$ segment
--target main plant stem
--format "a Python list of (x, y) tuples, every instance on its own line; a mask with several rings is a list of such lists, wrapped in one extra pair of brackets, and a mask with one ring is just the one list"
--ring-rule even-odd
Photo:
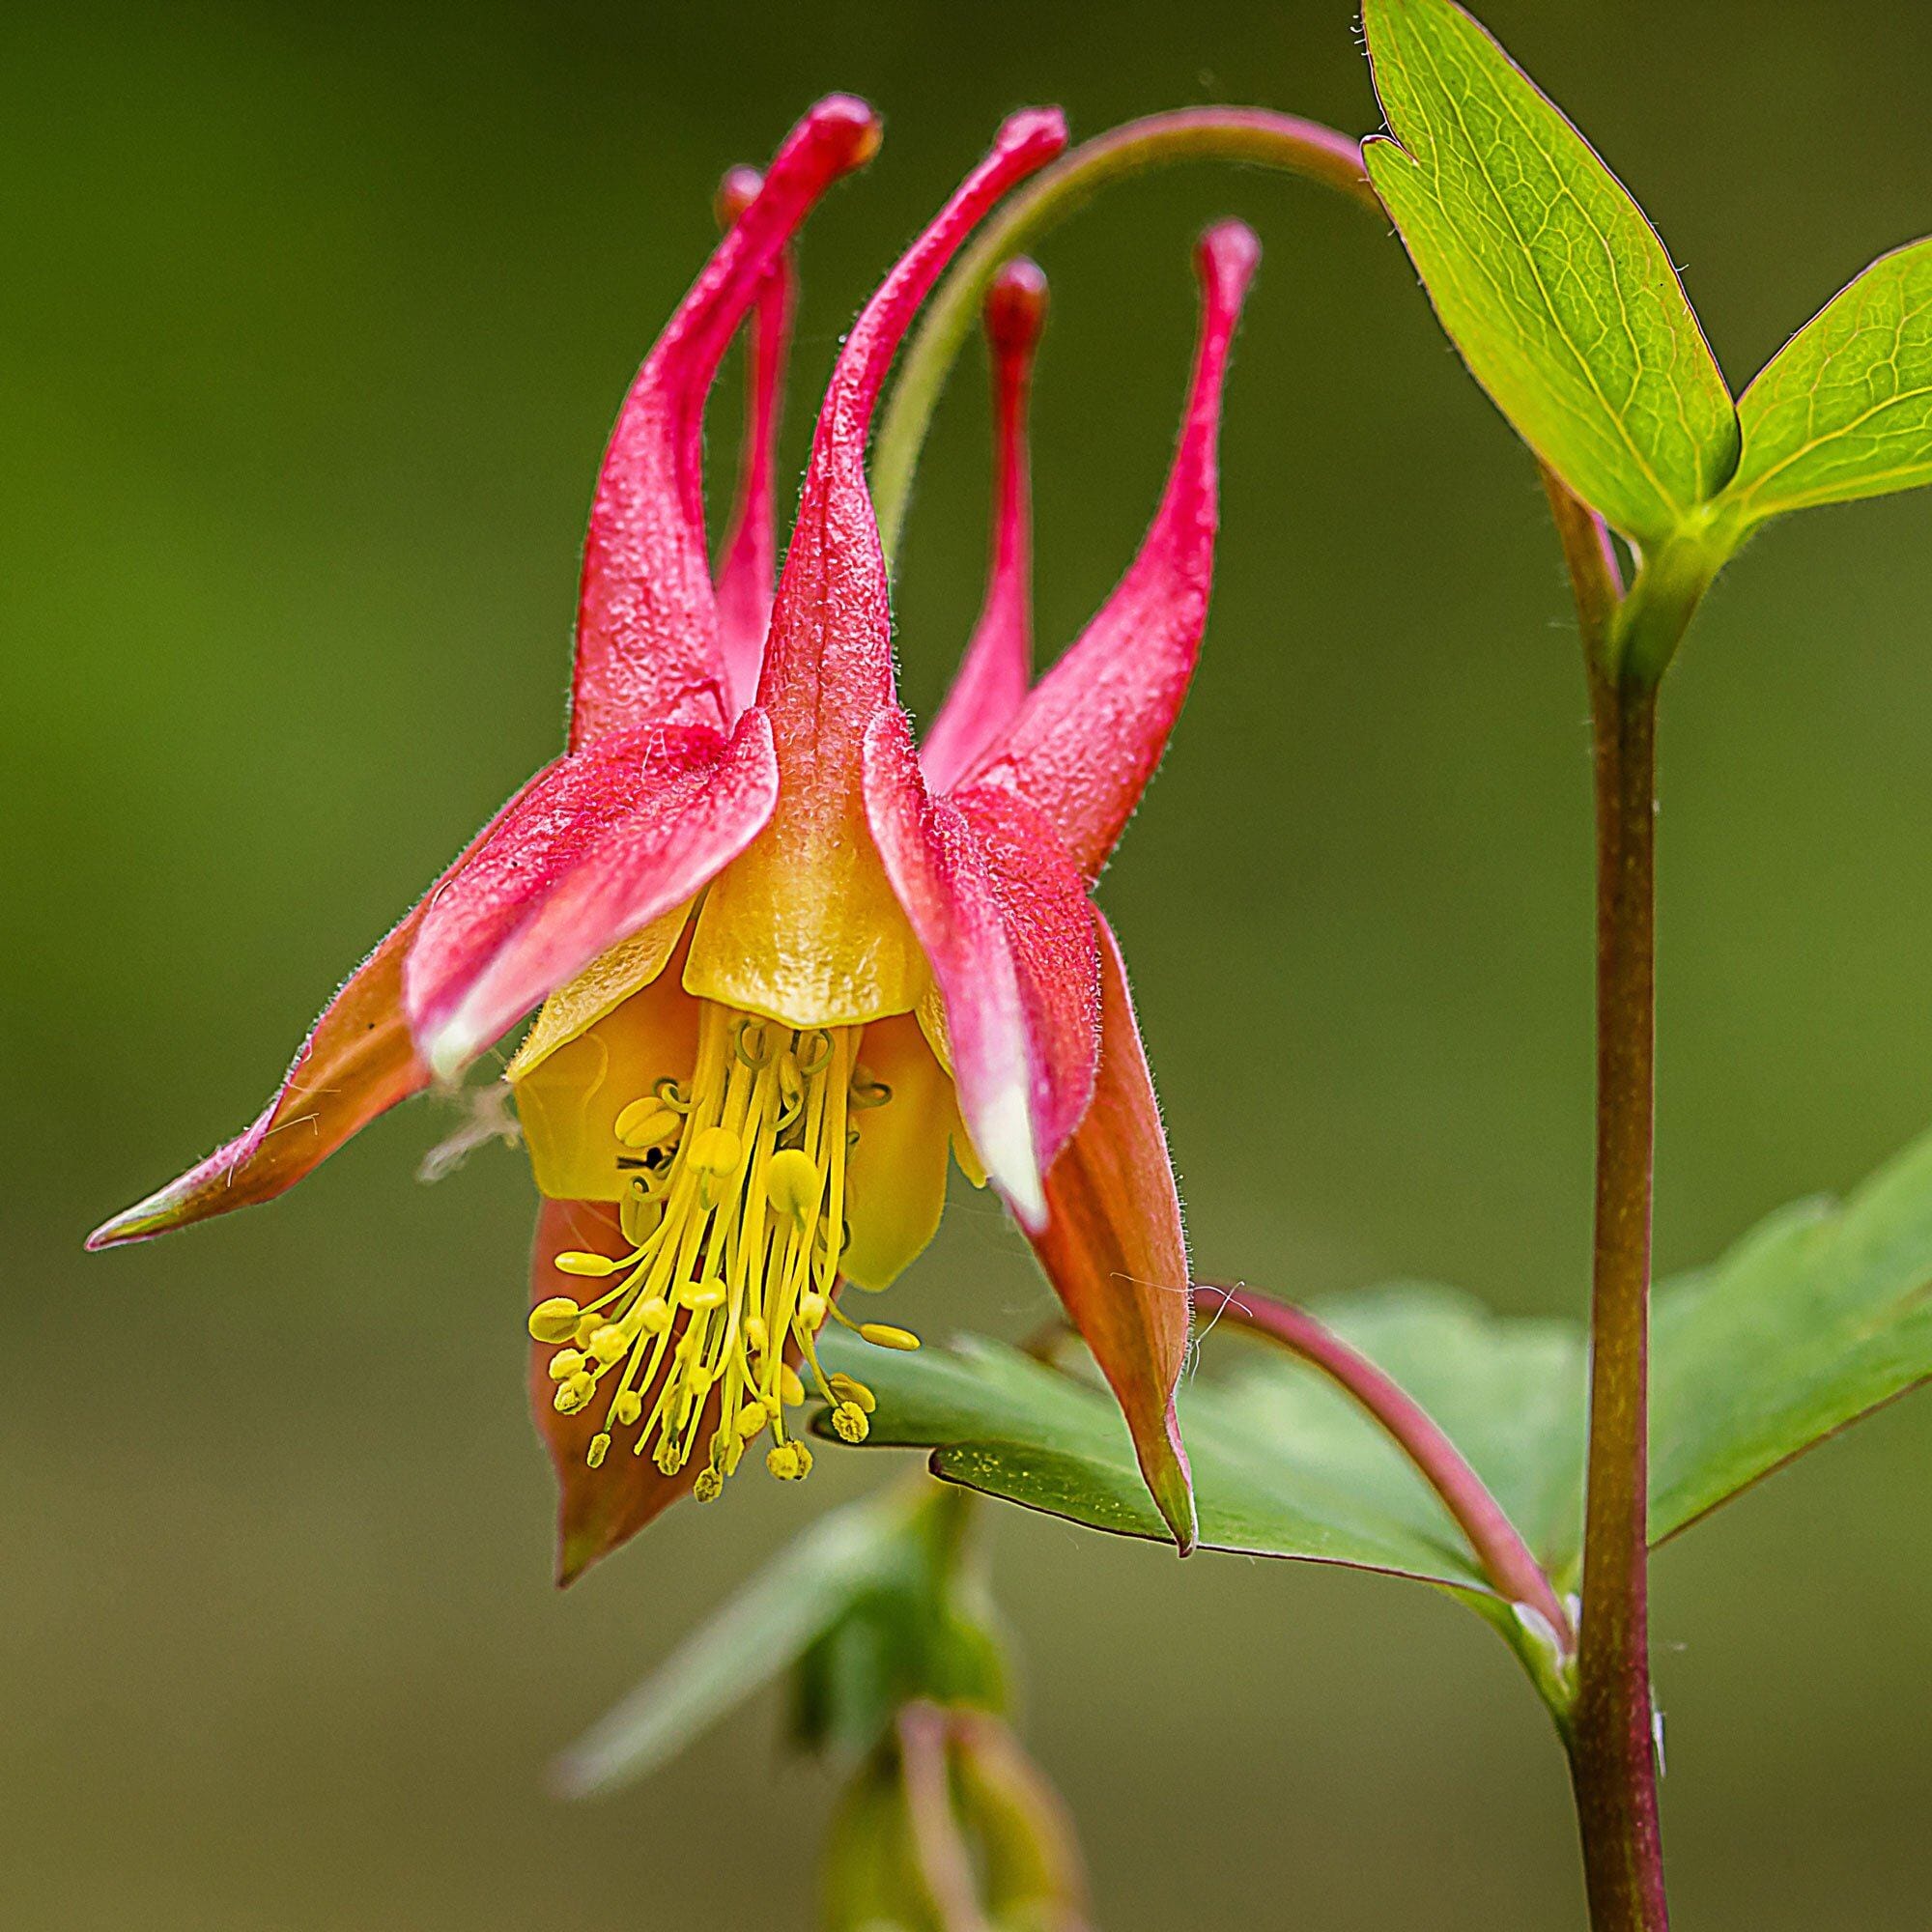
[(1665, 1932), (1668, 1921), (1662, 1862), (1646, 1606), (1648, 1371), (1654, 1124), (1656, 686), (1593, 656), (1591, 672), (1597, 839), (1597, 1149), (1589, 1444), (1577, 1700), (1570, 1728), (1570, 1754), (1594, 1932)]

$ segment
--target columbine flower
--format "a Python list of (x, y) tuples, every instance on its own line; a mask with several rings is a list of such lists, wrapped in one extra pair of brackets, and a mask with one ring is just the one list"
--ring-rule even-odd
[[(923, 297), (987, 209), (1065, 145), (1057, 111), (1020, 113), (868, 302), (839, 355), (820, 414), (782, 575), (772, 596), (772, 439), (790, 295), (785, 248), (816, 197), (878, 146), (870, 109), (836, 97), (807, 115), (764, 176), (726, 180), (726, 236), (637, 376), (598, 481), (582, 572), (569, 751), (516, 796), (358, 970), (318, 1022), (270, 1105), (240, 1139), (93, 1236), (93, 1247), (141, 1238), (280, 1193), (386, 1106), (462, 1068), (541, 1003), (507, 1074), (542, 1196), (529, 1328), (538, 1416), (563, 1481), (562, 1571), (571, 1577), (687, 1489), (710, 1498), (760, 1436), (773, 1473), (797, 1478), (811, 1463), (791, 1413), (812, 1383), (846, 1440), (863, 1439), (872, 1397), (857, 1380), (819, 1373), (814, 1340), (844, 1283), (882, 1289), (930, 1238), (942, 1207), (949, 1149), (1008, 1200), (1121, 1402), (1151, 1491), (1184, 1549), (1194, 1539), (1193, 1498), (1171, 1403), (1187, 1340), (1186, 1263), (1175, 1187), (1117, 947), (1087, 895), (1162, 752), (1195, 663), (1205, 618), (1215, 519), (1214, 442), (1230, 339), (1258, 251), (1245, 228), (1223, 225), (1203, 242), (1204, 322), (1190, 398), (1165, 496), (1137, 560), (1089, 629), (1031, 691), (1023, 399), (1044, 292), (1030, 265), (1008, 270), (991, 301), (1002, 446), (992, 582), (963, 674), (922, 756), (895, 693), (886, 573), (864, 469), (870, 419), (892, 358)], [(752, 403), (735, 526), (714, 588), (702, 519), (701, 412), (725, 347), (751, 315)], [(886, 1347), (917, 1346), (900, 1328), (867, 1322), (858, 1332)]]

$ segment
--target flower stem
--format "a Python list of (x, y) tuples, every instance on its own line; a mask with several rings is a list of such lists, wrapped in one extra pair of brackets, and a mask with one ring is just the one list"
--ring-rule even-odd
[(1568, 1736), (1592, 1923), (1596, 1932), (1666, 1932), (1668, 1920), (1662, 1861), (1647, 1624), (1648, 1332), (1653, 1193), (1656, 685), (1649, 680), (1605, 669), (1593, 656), (1591, 673), (1597, 833), (1597, 1174), (1593, 1284), (1589, 1444), (1577, 1700)]
[(1270, 1339), (1325, 1374), (1358, 1404), (1409, 1459), (1463, 1532), (1490, 1581), (1508, 1604), (1528, 1606), (1544, 1620), (1560, 1648), (1567, 1653), (1575, 1643), (1567, 1610), (1519, 1531), (1478, 1475), (1433, 1418), (1392, 1379), (1306, 1311), (1249, 1291), (1204, 1283), (1190, 1291), (1197, 1312), (1229, 1321)]
[(985, 293), (1002, 263), (1029, 246), (1110, 182), (1149, 168), (1192, 158), (1242, 161), (1284, 169), (1337, 188), (1378, 214), (1381, 207), (1364, 172), (1358, 141), (1315, 122), (1264, 109), (1204, 107), (1161, 113), (1124, 124), (1069, 152), (1010, 199), (964, 252), (929, 303), (917, 332), (905, 352), (874, 446), (870, 478), (882, 543), (889, 561), (896, 552), (918, 454), (948, 374), (976, 325)]

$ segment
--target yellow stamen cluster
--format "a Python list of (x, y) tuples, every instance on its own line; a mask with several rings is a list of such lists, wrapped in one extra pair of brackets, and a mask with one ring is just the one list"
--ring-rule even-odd
[[(531, 1337), (557, 1350), (548, 1365), (557, 1412), (573, 1415), (604, 1402), (604, 1423), (587, 1447), (588, 1466), (601, 1466), (618, 1431), (637, 1430), (629, 1447), (672, 1475), (689, 1463), (716, 1397), (704, 1465), (693, 1484), (698, 1501), (714, 1500), (753, 1441), (769, 1431), (768, 1470), (782, 1480), (802, 1479), (812, 1463), (809, 1447), (788, 1432), (785, 1411), (804, 1403), (807, 1388), (785, 1356), (789, 1345), (809, 1368), (841, 1440), (864, 1441), (874, 1399), (862, 1382), (819, 1370), (814, 1340), (833, 1307), (846, 1227), (846, 1156), (857, 1136), (851, 1115), (890, 1096), (855, 1063), (860, 1029), (793, 1029), (705, 1002), (695, 1068), (688, 1087), (666, 1078), (615, 1117), (629, 1184), (618, 1212), (631, 1251), (618, 1259), (576, 1250), (555, 1257), (560, 1274), (613, 1284), (589, 1301), (559, 1294), (538, 1303), (528, 1318)], [(870, 1322), (857, 1332), (888, 1348), (917, 1348), (916, 1336)]]

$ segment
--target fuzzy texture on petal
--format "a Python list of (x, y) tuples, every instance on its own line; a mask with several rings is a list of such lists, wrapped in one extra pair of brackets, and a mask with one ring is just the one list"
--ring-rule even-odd
[[(727, 698), (733, 719), (754, 700), (774, 600), (776, 566), (775, 450), (795, 294), (795, 275), (788, 256), (782, 256), (761, 285), (753, 306), (746, 354), (747, 377), (746, 417), (736, 490), (717, 574), (716, 594)], [(720, 215), (734, 222), (753, 201), (762, 184), (753, 170), (739, 168), (727, 175), (720, 192)]]
[(606, 454), (592, 507), (582, 574), (571, 726), (571, 747), (649, 723), (726, 726), (728, 707), (718, 609), (710, 576), (702, 509), (701, 437), (704, 404), (729, 340), (780, 264), (786, 244), (828, 185), (875, 153), (880, 131), (869, 107), (849, 98), (832, 97), (811, 109), (779, 150), (755, 197), (735, 221), (646, 358), (623, 405)]
[[(549, 1451), (560, 1486), (555, 1577), (560, 1588), (574, 1581), (585, 1569), (637, 1533), (668, 1506), (688, 1493), (703, 1460), (697, 1457), (675, 1475), (666, 1477), (648, 1454), (632, 1454), (629, 1435), (614, 1443), (599, 1468), (591, 1469), (584, 1461), (590, 1442), (602, 1428), (608, 1402), (600, 1401), (573, 1415), (558, 1414), (548, 1368), (557, 1350), (553, 1346), (531, 1343), (528, 1382), (533, 1421)], [(619, 1227), (615, 1204), (544, 1199), (541, 1205), (532, 1254), (530, 1306), (570, 1290), (571, 1282), (554, 1266), (558, 1254), (571, 1249), (620, 1257), (631, 1250)]]
[(974, 788), (949, 797), (932, 795), (920, 775), (909, 718), (895, 708), (879, 716), (867, 739), (866, 787), (870, 827), (893, 885), (929, 961), (943, 1000), (947, 1036), (961, 1114), (984, 1168), (1024, 1225), (1037, 1231), (1048, 1212), (1040, 1179), (1089, 1105), (1098, 1046), (1099, 964), (1094, 913), (1081, 877), (1045, 818), (1024, 800), (1005, 790)]
[(992, 547), (985, 598), (960, 668), (921, 748), (921, 762), (929, 784), (937, 791), (950, 790), (995, 742), (1021, 707), (1031, 680), (1033, 650), (1032, 578), (1032, 519), (1028, 433), (1028, 411), (1033, 366), (1046, 318), (1047, 283), (1038, 266), (1022, 256), (1003, 266), (985, 298), (983, 324), (991, 355), (994, 398), (994, 503)]
[(867, 440), (884, 377), (920, 303), (972, 229), (1008, 188), (1040, 167), (1065, 145), (1065, 122), (1057, 111), (1034, 110), (1010, 118), (990, 152), (868, 301), (839, 356), (823, 404), (781, 580), (759, 688), (759, 702), (772, 716), (781, 778), (780, 805), (766, 833), (712, 892), (702, 912), (687, 979), (697, 994), (800, 1025), (854, 1024), (912, 1009), (925, 986), (925, 964), (900, 915), (866, 829), (862, 770), (866, 729), (895, 700), (888, 580), (866, 473)]
[(754, 838), (771, 815), (779, 781), (768, 721), (755, 706), (742, 717), (728, 745), (707, 727), (646, 727), (606, 738), (556, 762), (526, 786), (469, 858), (430, 896), (407, 962), (405, 983), (410, 1018), (425, 1057), (439, 1074), (453, 1073), (533, 1007), (618, 943), (690, 898)]
[(1046, 1175), (1047, 1223), (1032, 1239), (1041, 1264), (1117, 1398), (1129, 1429), (1144, 1477), (1183, 1555), (1195, 1548), (1197, 1525), (1191, 1476), (1173, 1402), (1189, 1340), (1188, 1263), (1177, 1186), (1118, 942), (1100, 920), (1102, 986), (1100, 1056), (1092, 1101), (1072, 1137)]
[(1015, 790), (1046, 813), (1088, 878), (1099, 872), (1157, 766), (1191, 680), (1206, 624), (1217, 519), (1217, 440), (1222, 391), (1235, 327), (1259, 257), (1259, 244), (1245, 225), (1229, 221), (1208, 232), (1198, 253), (1204, 312), (1191, 391), (1165, 494), (1137, 557), (1107, 603), (1083, 634), (1034, 689), (1004, 737), (976, 769), (977, 779)]

